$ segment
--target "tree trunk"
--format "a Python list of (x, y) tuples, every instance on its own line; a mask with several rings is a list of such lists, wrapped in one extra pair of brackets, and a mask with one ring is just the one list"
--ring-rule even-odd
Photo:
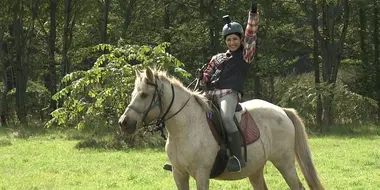
[(209, 21), (209, 27), (210, 31), (209, 32), (210, 42), (210, 46), (211, 52), (213, 55), (217, 54), (220, 50), (220, 26), (218, 25), (222, 24), (219, 22), (219, 0), (210, 0), (209, 11), (210, 16)]
[[(58, 0), (50, 0), (50, 28), (48, 41), (49, 53), (49, 70), (48, 74), (47, 81), (49, 91), (53, 96), (57, 91), (56, 85), (57, 83), (57, 77), (55, 65), (55, 57), (56, 43), (55, 45), (56, 39), (56, 14), (57, 10)], [(56, 110), (56, 103), (57, 102), (52, 99), (50, 101), (50, 109), (54, 110), (55, 108)]]
[(379, 12), (379, 8), (377, 4), (376, 5), (376, 0), (374, 0), (373, 24), (374, 28), (373, 34), (374, 46), (374, 65), (376, 68), (376, 77), (377, 91), (377, 97), (376, 97), (378, 105), (378, 122), (380, 125), (380, 86), (379, 88), (380, 82), (380, 57), (380, 53), (379, 34), (380, 36), (379, 29), (379, 23), (378, 23), (380, 19)]
[[(254, 91), (254, 98), (260, 99), (262, 98), (261, 91), (261, 81), (259, 73), (260, 72), (259, 70), (259, 66), (257, 64), (253, 63), (253, 75)], [(256, 56), (254, 57), (258, 57), (257, 54), (258, 53), (256, 50)]]
[(122, 6), (124, 7), (128, 7), (125, 9), (124, 16), (123, 27), (122, 32), (122, 36), (120, 37), (124, 38), (126, 37), (126, 33), (129, 26), (132, 20), (132, 13), (133, 13), (136, 1), (137, 0), (129, 0), (129, 4), (127, 6), (126, 4), (126, 0), (123, 0)]
[[(69, 67), (68, 53), (71, 43), (70, 37), (71, 35), (72, 30), (70, 30), (74, 27), (73, 25), (74, 21), (72, 21), (72, 12), (71, 5), (72, 7), (71, 0), (65, 0), (64, 9), (64, 15), (65, 21), (63, 35), (63, 59), (61, 65), (61, 78), (65, 76), (65, 75), (69, 73), (70, 65)], [(64, 84), (62, 84), (61, 88), (65, 87), (64, 86)]]
[(200, 18), (203, 19), (205, 18), (205, 4), (204, 0), (199, 0), (199, 4)]
[(332, 104), (334, 96), (332, 95), (326, 95), (321, 97), (323, 97), (323, 106), (324, 110), (323, 114), (323, 118), (321, 132), (325, 133), (326, 132), (330, 131), (331, 127), (332, 127), (333, 119), (332, 108)]
[(317, 94), (316, 116), (316, 122), (319, 127), (321, 127), (320, 129), (322, 130), (322, 115), (323, 113), (322, 100), (320, 87), (321, 83), (320, 78), (320, 66), (318, 58), (319, 54), (318, 47), (319, 49), (318, 42), (318, 23), (317, 10), (315, 2), (315, 0), (313, 0), (312, 3), (312, 24), (314, 40), (313, 41), (313, 55), (315, 82), (315, 83)]
[(322, 7), (323, 11), (322, 13), (323, 33), (323, 37), (318, 33), (317, 35), (321, 45), (321, 53), (323, 61), (322, 64), (323, 71), (322, 75), (324, 84), (328, 85), (331, 89), (323, 94), (323, 108), (324, 112), (323, 116), (323, 126), (322, 131), (326, 131), (330, 130), (333, 124), (334, 119), (332, 109), (334, 96), (334, 92), (339, 66), (341, 61), (341, 57), (343, 52), (344, 43), (347, 32), (349, 21), (349, 9), (348, 0), (343, 0), (343, 6), (342, 10), (344, 13), (342, 22), (343, 26), (340, 33), (335, 30), (336, 22), (341, 15), (342, 14), (338, 11), (339, 6), (333, 4), (333, 2), (326, 3), (326, 0), (322, 0)]
[(25, 105), (27, 77), (26, 69), (28, 68), (24, 65), (23, 56), (23, 46), (24, 48), (23, 41), (24, 43), (23, 34), (23, 24), (21, 15), (22, 11), (22, 0), (17, 0), (13, 8), (13, 12), (14, 16), (13, 21), (13, 31), (15, 56), (15, 60), (16, 84), (16, 106), (17, 114), (18, 118), (22, 125), (26, 123), (26, 112)]
[[(367, 27), (366, 19), (365, 6), (364, 8), (365, 4), (362, 2), (360, 2), (359, 13), (359, 19), (360, 33), (359, 31), (360, 37), (360, 46), (362, 66), (363, 72), (368, 71), (368, 54), (366, 50), (366, 40), (367, 31), (366, 33)], [(369, 75), (365, 74), (363, 76), (362, 74), (363, 80), (364, 81), (368, 81), (368, 76)], [(367, 87), (361, 89), (365, 89), (366, 92), (364, 93), (367, 93)]]
[(320, 85), (321, 85), (320, 77), (320, 73), (318, 55), (318, 42), (315, 38), (314, 40), (313, 56), (314, 66), (315, 84), (317, 93), (316, 112), (316, 122), (318, 126), (322, 126), (322, 117), (323, 111), (322, 102), (322, 98)]
[(170, 42), (171, 38), (170, 33), (170, 8), (171, 4), (170, 1), (166, 1), (165, 5), (164, 6), (164, 16), (163, 14), (164, 22), (164, 29), (162, 38), (164, 42)]
[(7, 124), (6, 118), (7, 108), (7, 93), (8, 91), (7, 86), (8, 88), (7, 81), (7, 77), (6, 66), (5, 62), (4, 51), (3, 46), (4, 48), (3, 42), (4, 44), (3, 39), (5, 31), (4, 32), (3, 27), (0, 27), (0, 73), (1, 71), (0, 75), (2, 79), (4, 87), (2, 94), (1, 101), (1, 105), (0, 110), (1, 108), (0, 119), (0, 126), (6, 126)]
[(269, 85), (270, 95), (270, 101), (271, 103), (275, 103), (275, 86), (274, 77), (275, 76), (271, 75), (269, 77), (270, 87)]
[(101, 30), (101, 36), (100, 34), (101, 39), (100, 43), (107, 43), (108, 39), (107, 38), (107, 30), (108, 22), (108, 18), (110, 7), (111, 0), (105, 0), (104, 3), (104, 8), (102, 17)]
[[(199, 9), (200, 19), (203, 20), (207, 20), (207, 15), (206, 17), (207, 10), (207, 6), (205, 4), (205, 0), (199, 0)], [(208, 46), (204, 46), (200, 48), (202, 48), (202, 63), (207, 64), (210, 60), (209, 55), (209, 51), (210, 49), (206, 47)]]
[(4, 86), (3, 93), (2, 91), (1, 104), (1, 112), (0, 114), (1, 126), (7, 126), (7, 113), (8, 109), (7, 94), (9, 90), (8, 88), (7, 81), (7, 76), (5, 70), (2, 74), (2, 78)]

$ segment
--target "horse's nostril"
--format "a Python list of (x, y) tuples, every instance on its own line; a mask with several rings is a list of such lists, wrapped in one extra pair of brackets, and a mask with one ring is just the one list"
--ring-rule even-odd
[(133, 120), (128, 120), (124, 126), (126, 126), (124, 130), (129, 134), (131, 134), (135, 132), (137, 127), (136, 124), (137, 126), (137, 121)]
[(129, 134), (131, 134), (135, 131), (137, 127), (136, 124), (137, 126), (137, 121), (129, 118), (127, 117), (122, 116), (119, 120), (118, 122), (120, 127), (120, 130)]

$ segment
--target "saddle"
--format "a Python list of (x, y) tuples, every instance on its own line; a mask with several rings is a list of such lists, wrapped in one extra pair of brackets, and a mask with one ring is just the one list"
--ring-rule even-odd
[[(210, 178), (214, 178), (218, 176), (223, 173), (226, 167), (229, 157), (227, 153), (227, 137), (226, 132), (221, 119), (220, 113), (220, 109), (217, 102), (210, 100), (212, 111), (206, 113), (207, 120), (211, 131), (215, 139), (219, 143), (220, 149), (216, 157), (214, 163), (210, 176)], [(236, 125), (242, 137), (242, 145), (244, 149), (244, 157), (247, 161), (247, 148), (246, 146), (254, 142), (260, 138), (260, 132), (256, 124), (251, 116), (245, 107), (240, 103), (238, 103), (235, 110), (234, 120)]]
[[(214, 100), (210, 100), (210, 105), (213, 110), (205, 114), (211, 131), (220, 148), (215, 158), (214, 164), (210, 174), (211, 179), (215, 178), (220, 175), (224, 172), (229, 158), (227, 151), (227, 137), (226, 132), (221, 119), (220, 113), (220, 109), (218, 105)], [(247, 150), (246, 146), (254, 142), (260, 138), (260, 132), (256, 124), (251, 116), (245, 107), (239, 103), (236, 105), (234, 120), (242, 137), (242, 145), (244, 148), (244, 157), (247, 161)], [(172, 172), (172, 166), (169, 164), (165, 164), (163, 168), (164, 169)]]

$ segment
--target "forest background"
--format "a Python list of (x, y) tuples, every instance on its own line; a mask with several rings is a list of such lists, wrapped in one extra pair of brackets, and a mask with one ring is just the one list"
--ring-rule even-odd
[[(185, 85), (189, 85), (195, 78), (197, 69), (208, 63), (212, 55), (225, 51), (225, 45), (221, 37), (222, 17), (227, 14), (242, 25), (246, 22), (251, 1), (233, 0), (96, 0), (51, 0), (47, 1), (35, 0), (0, 0), (0, 60), (1, 126), (15, 126), (20, 132), (35, 122), (41, 127), (62, 127), (93, 131), (116, 131), (118, 118), (128, 104), (134, 80), (134, 67), (143, 68), (147, 66), (160, 67), (180, 79)], [(285, 107), (292, 107), (298, 110), (310, 129), (326, 133), (348, 123), (359, 130), (361, 125), (380, 123), (380, 79), (379, 18), (380, 0), (258, 0), (260, 18), (257, 51), (246, 86), (245, 99), (260, 98)]]

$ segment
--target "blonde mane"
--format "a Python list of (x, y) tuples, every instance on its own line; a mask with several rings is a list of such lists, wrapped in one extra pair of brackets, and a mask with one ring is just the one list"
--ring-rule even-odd
[(175, 77), (168, 75), (166, 71), (164, 71), (154, 68), (155, 69), (151, 69), (153, 73), (153, 76), (161, 81), (165, 81), (172, 84), (176, 87), (181, 89), (187, 93), (188, 93), (193, 96), (194, 96), (197, 101), (205, 111), (210, 111), (211, 109), (208, 102), (209, 100), (198, 91), (194, 91), (189, 89), (184, 86), (182, 82), (175, 78)]

